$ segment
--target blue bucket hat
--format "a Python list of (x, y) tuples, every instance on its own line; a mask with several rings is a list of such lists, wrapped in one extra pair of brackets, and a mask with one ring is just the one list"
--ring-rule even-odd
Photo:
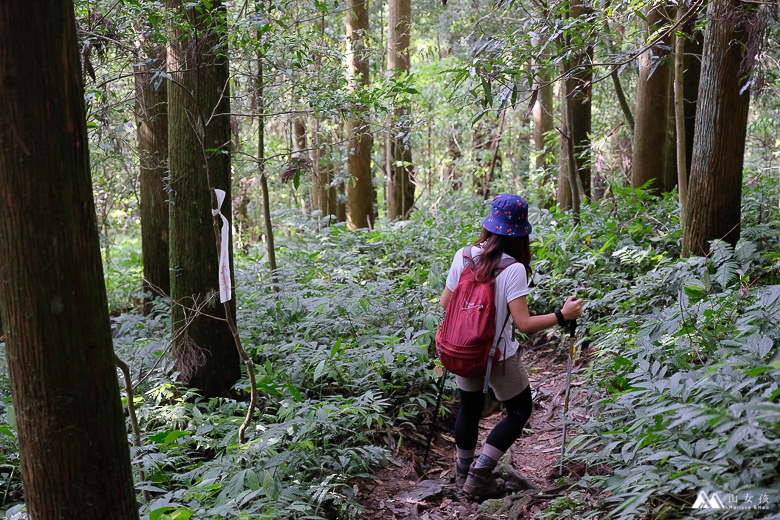
[(487, 230), (493, 233), (508, 236), (526, 236), (530, 234), (532, 230), (532, 226), (528, 220), (528, 205), (526, 201), (517, 195), (511, 194), (502, 194), (494, 197), (491, 206), (491, 213), (483, 221), (483, 227)]

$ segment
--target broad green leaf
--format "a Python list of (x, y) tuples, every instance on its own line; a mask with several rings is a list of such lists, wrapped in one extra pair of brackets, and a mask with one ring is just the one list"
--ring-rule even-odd
[(195, 512), (187, 508), (182, 509), (177, 509), (173, 512), (165, 515), (165, 520), (189, 520)]
[(165, 506), (151, 511), (150, 516), (150, 520), (157, 520), (161, 519), (162, 515), (169, 511), (173, 510), (174, 508), (175, 507)]
[(276, 500), (276, 487), (274, 479), (270, 472), (264, 471), (264, 477), (262, 487), (265, 494), (268, 499), (272, 500)]
[(313, 379), (315, 382), (319, 379), (322, 374), (325, 367), (326, 360), (324, 359), (320, 361), (316, 367), (313, 375)]
[(342, 338), (340, 337), (339, 336), (331, 349), (330, 356), (331, 360), (336, 358), (336, 353), (340, 352), (340, 347), (342, 343)]
[(235, 498), (243, 491), (244, 487), (244, 481), (246, 473), (246, 470), (241, 470), (236, 473), (231, 479), (228, 484), (225, 488), (229, 498)]
[(190, 432), (179, 430), (174, 430), (172, 431), (164, 431), (154, 435), (150, 436), (149, 439), (159, 444), (166, 445), (170, 444), (176, 441), (178, 439), (190, 435)]
[(16, 417), (15, 413), (15, 409), (13, 405), (8, 405), (6, 413), (6, 419), (9, 425), (13, 430), (17, 430)]

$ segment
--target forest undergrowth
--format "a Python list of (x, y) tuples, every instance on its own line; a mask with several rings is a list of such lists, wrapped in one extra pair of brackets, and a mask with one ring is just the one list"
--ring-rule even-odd
[[(141, 447), (131, 447), (132, 458), (148, 479), (137, 483), (142, 517), (148, 520), (353, 518), (360, 510), (350, 480), (368, 476), (390, 460), (404, 440), (404, 430), (427, 432), (435, 399), (433, 336), (443, 313), (437, 304), (453, 252), (476, 237), (484, 206), (471, 198), (449, 199), (430, 210), (414, 212), (411, 219), (357, 232), (290, 210), (276, 211), (279, 293), (273, 293), (262, 243), (237, 252), (235, 272), (239, 328), (245, 347), (254, 358), (259, 392), (258, 409), (244, 445), (238, 445), (238, 428), (246, 411), (249, 386), (246, 376), (236, 386), (236, 399), (206, 399), (179, 383), (168, 349), (169, 323), (166, 303), (153, 318), (127, 311), (113, 319), (115, 352), (131, 366), (142, 439)], [(596, 354), (586, 382), (592, 412), (582, 435), (571, 441), (567, 456), (587, 467), (610, 468), (564, 481), (573, 487), (546, 512), (553, 518), (602, 518), (608, 511), (616, 518), (682, 518), (696, 516), (691, 508), (699, 490), (737, 498), (729, 518), (751, 518), (780, 513), (780, 267), (777, 181), (764, 178), (758, 186), (744, 186), (742, 238), (735, 248), (716, 240), (708, 258), (681, 259), (679, 212), (675, 194), (656, 199), (642, 191), (613, 187), (604, 200), (583, 207), (579, 224), (566, 212), (531, 209), (534, 285), (529, 305), (532, 313), (545, 313), (574, 292), (587, 300), (584, 338)], [(8, 519), (25, 519), (14, 418), (5, 369), (0, 380), (0, 497)], [(137, 241), (112, 251), (116, 261), (107, 280), (112, 307), (119, 309), (138, 299)], [(446, 389), (449, 400), (455, 392), (452, 381)], [(736, 509), (749, 504), (767, 509)], [(152, 500), (140, 500), (144, 490)]]

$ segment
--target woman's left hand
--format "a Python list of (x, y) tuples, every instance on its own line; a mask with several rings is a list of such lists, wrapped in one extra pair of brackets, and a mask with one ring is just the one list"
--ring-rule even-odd
[(583, 316), (583, 312), (582, 307), (583, 303), (583, 299), (576, 299), (576, 296), (572, 296), (567, 299), (561, 311), (566, 321), (579, 318)]

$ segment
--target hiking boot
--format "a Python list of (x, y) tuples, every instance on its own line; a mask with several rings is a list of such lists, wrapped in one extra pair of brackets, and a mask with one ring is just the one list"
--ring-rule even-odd
[(496, 481), (492, 474), (494, 468), (488, 467), (478, 467), (472, 466), (469, 471), (466, 481), (463, 487), (463, 491), (468, 495), (480, 497), (495, 497), (501, 494), (504, 490), (503, 481)]
[(455, 463), (454, 469), (455, 477), (455, 482), (457, 490), (462, 490), (466, 482), (469, 472), (470, 466), (465, 464), (461, 465), (460, 459), (458, 458)]

